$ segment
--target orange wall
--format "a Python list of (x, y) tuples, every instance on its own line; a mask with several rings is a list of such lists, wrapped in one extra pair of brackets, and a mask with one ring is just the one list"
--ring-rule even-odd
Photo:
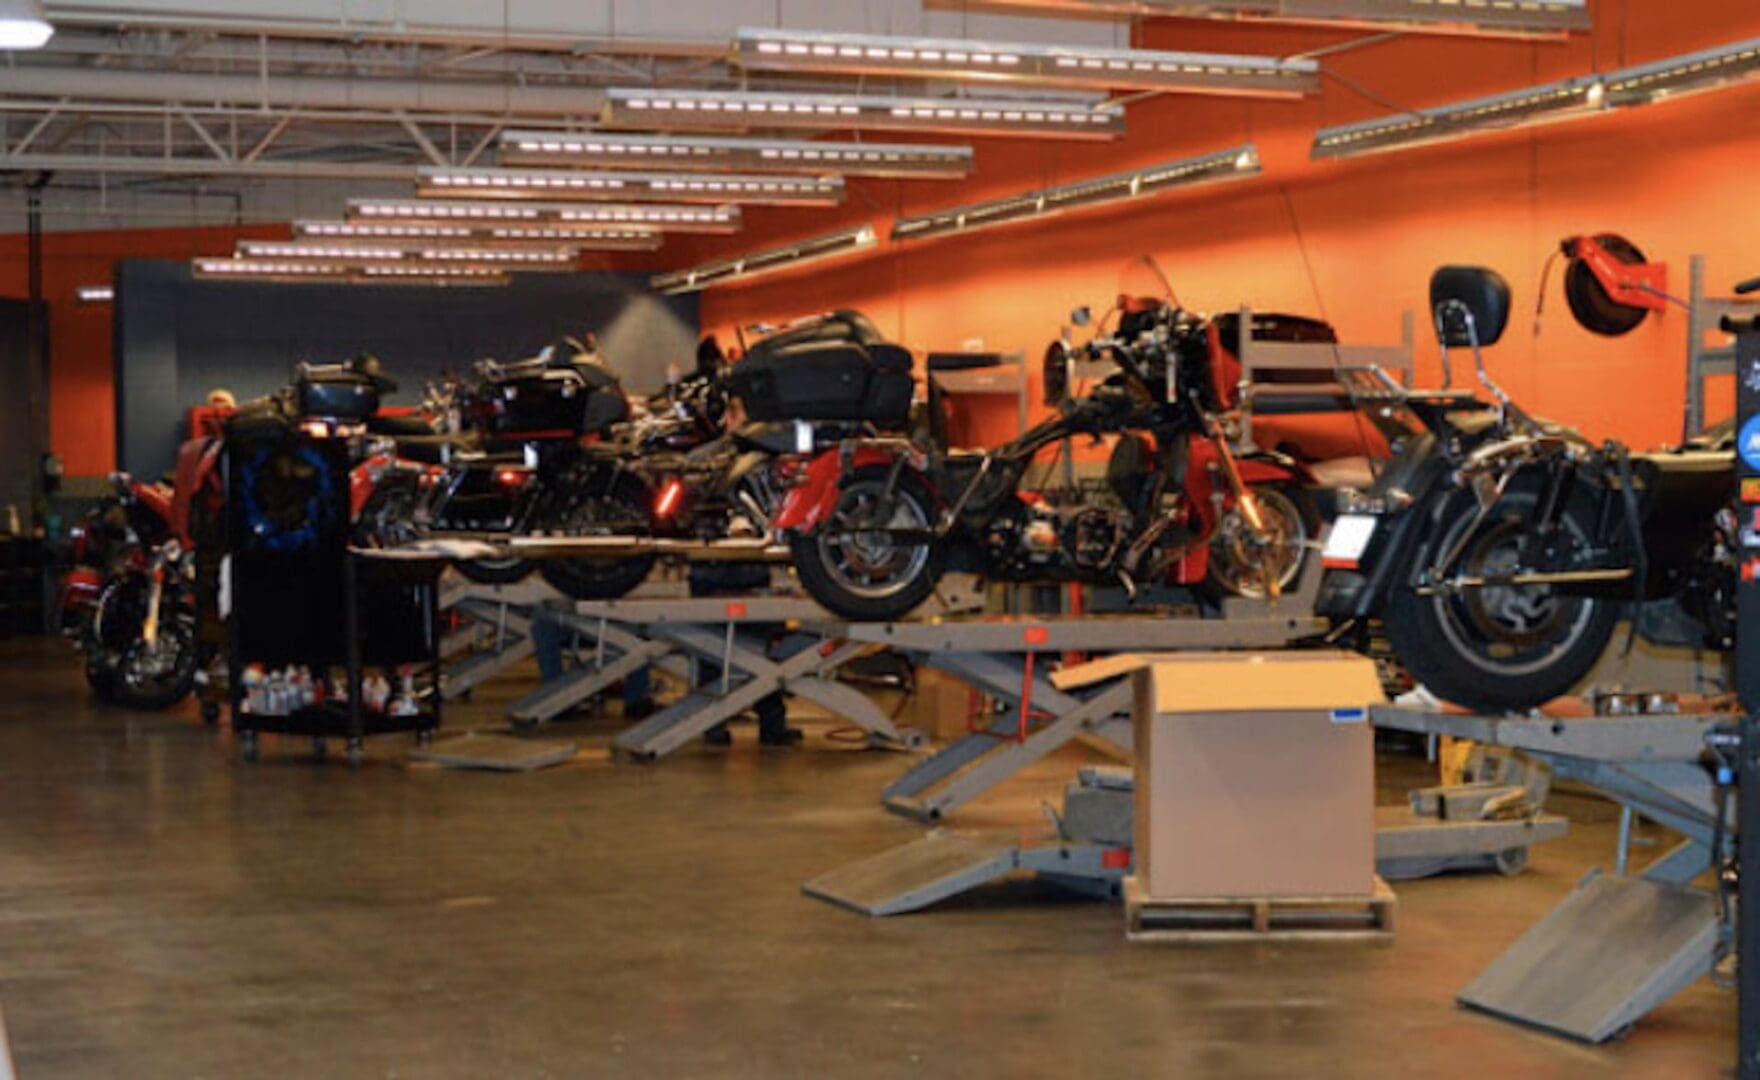
[[(1592, 119), (1341, 162), (1310, 163), (1307, 152), (1314, 129), (1386, 112), (1330, 79), (1319, 97), (1298, 103), (1164, 96), (1129, 107), (1129, 136), (1111, 145), (987, 140), (978, 147), (979, 172), (971, 185), (894, 181), (853, 183), (849, 204), (812, 222), (776, 211), (753, 211), (745, 234), (702, 247), (699, 255), (750, 249), (864, 220), (876, 220), (883, 237), (894, 212), (915, 213), (1256, 140), (1266, 165), (1262, 177), (1113, 209), (897, 247), (704, 294), (703, 324), (728, 336), (732, 326), (843, 306), (857, 307), (916, 350), (956, 347), (969, 338), (1037, 357), (1072, 305), (1109, 303), (1123, 264), (1136, 254), (1154, 254), (1188, 308), (1217, 311), (1240, 305), (1322, 314), (1351, 342), (1397, 341), (1401, 310), (1423, 311), (1429, 272), (1444, 262), (1478, 262), (1501, 269), (1515, 290), (1516, 315), (1489, 364), (1518, 400), (1544, 415), (1643, 445), (1678, 437), (1684, 384), (1685, 318), (1678, 310), (1653, 318), (1622, 340), (1593, 337), (1570, 320), (1555, 269), (1539, 334), (1532, 316), (1542, 263), (1560, 238), (1583, 231), (1620, 231), (1669, 268), (1671, 289), (1685, 293), (1688, 255), (1704, 253), (1715, 289), (1760, 271), (1760, 84)], [(1413, 106), (1435, 104), (1588, 72), (1646, 60), (1760, 35), (1760, 7), (1751, 0), (1688, 0), (1643, 4), (1593, 1), (1598, 32), (1563, 45), (1411, 37), (1331, 56), (1324, 63), (1382, 98)], [(1346, 38), (1334, 31), (1169, 22), (1147, 26), (1144, 46), (1287, 54)], [(1420, 315), (1420, 377), (1435, 378), (1435, 351)], [(982, 439), (1006, 438), (1013, 423), (999, 416), (979, 425)]]
[[(104, 474), (115, 468), (115, 430), (112, 305), (79, 305), (75, 290), (81, 285), (110, 283), (115, 263), (124, 258), (186, 258), (230, 254), (237, 238), (285, 238), (286, 226), (255, 226), (242, 228), (160, 229), (45, 233), (44, 242), (43, 289), (49, 308), (51, 447), (63, 456), (69, 474), (79, 476)], [(28, 295), (26, 236), (14, 234), (0, 236), (0, 295), (24, 298)]]

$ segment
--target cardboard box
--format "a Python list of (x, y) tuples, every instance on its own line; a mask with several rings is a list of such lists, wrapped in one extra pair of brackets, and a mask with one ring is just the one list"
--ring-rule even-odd
[(972, 691), (963, 681), (925, 664), (918, 664), (915, 670), (915, 692), (898, 719), (900, 723), (925, 732), (936, 740), (945, 741), (959, 738), (967, 733)]
[(1167, 900), (1266, 897), (1370, 897), (1374, 889), (1374, 831), (1373, 738), (1366, 707), (1384, 700), (1373, 663), (1357, 654), (1319, 651), (1286, 653), (1191, 653), (1114, 657), (1062, 673), (1064, 686), (1128, 675), (1135, 680), (1135, 872), (1145, 898)]

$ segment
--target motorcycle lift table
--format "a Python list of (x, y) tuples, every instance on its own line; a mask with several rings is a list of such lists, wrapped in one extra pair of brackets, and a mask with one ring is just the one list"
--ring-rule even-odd
[[(690, 660), (720, 665), (723, 677), (699, 688), (619, 734), (613, 748), (621, 756), (638, 761), (654, 761), (752, 707), (769, 694), (779, 691), (813, 701), (867, 732), (872, 746), (914, 749), (926, 740), (921, 732), (900, 727), (864, 693), (833, 678), (838, 667), (873, 650), (873, 645), (843, 638), (841, 626), (813, 601), (794, 595), (643, 600), (585, 601), (554, 609), (553, 616), (576, 633), (585, 663), (512, 704), (508, 713), (517, 725), (542, 723), (591, 698), (643, 667), (655, 665), (690, 683)], [(773, 647), (770, 628), (778, 623), (789, 627)]]
[[(920, 839), (837, 868), (803, 885), (805, 894), (869, 916), (890, 916), (920, 910), (959, 894), (1025, 871), (1061, 888), (1101, 898), (1120, 899), (1122, 882), (1132, 869), (1134, 781), (1129, 767), (1084, 765), (1066, 788), (1061, 812), (1046, 808), (1053, 829), (1027, 841), (1008, 830), (966, 831), (935, 829)], [(1542, 810), (1549, 785), (1548, 769), (1535, 761), (1495, 749), (1482, 752), (1468, 771), (1481, 779), (1463, 784), (1414, 790), (1408, 807), (1377, 808), (1376, 871), (1388, 881), (1411, 880), (1449, 871), (1493, 869), (1510, 876), (1526, 867), (1528, 846), (1565, 835), (1567, 820)]]
[(1127, 652), (1275, 648), (1324, 633), (1327, 625), (1311, 613), (1320, 574), (1316, 558), (1298, 590), (1274, 601), (1230, 600), (1220, 617), (1125, 615), (1097, 617), (1007, 617), (848, 625), (842, 632), (849, 640), (887, 646), (910, 655), (914, 663), (935, 667), (1001, 702), (1004, 707), (994, 718), (917, 763), (882, 792), (883, 803), (890, 811), (919, 820), (936, 821), (1070, 742), (1087, 739), (1124, 758), (1131, 753), (1131, 680), (1122, 677), (1087, 689), (1064, 691), (1054, 687), (1041, 662), (1069, 653), (1100, 655)]
[(1556, 777), (1573, 780), (1683, 835), (1683, 841), (1634, 876), (1590, 874), (1546, 916), (1524, 933), (1458, 994), (1457, 1001), (1476, 1010), (1590, 1043), (1616, 1038), (1670, 997), (1714, 968), (1726, 936), (1716, 894), (1690, 884), (1711, 866), (1714, 845), (1731, 839), (1718, 836), (1718, 797), (1711, 771), (1702, 763), (1711, 729), (1731, 723), (1733, 716), (1664, 714), (1572, 718), (1462, 715), (1384, 707), (1372, 710), (1372, 722), (1381, 728), (1467, 739), (1485, 746), (1515, 749), (1548, 764)]

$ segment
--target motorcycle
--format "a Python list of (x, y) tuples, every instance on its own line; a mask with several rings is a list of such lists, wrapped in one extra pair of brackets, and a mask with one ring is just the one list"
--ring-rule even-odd
[[(846, 439), (821, 451), (804, 469), (802, 482), (790, 490), (775, 525), (787, 531), (793, 560), (805, 589), (826, 608), (851, 619), (884, 620), (902, 617), (925, 599), (950, 566), (1014, 581), (1067, 581), (1122, 586), (1134, 599), (1143, 581), (1195, 586), (1212, 595), (1276, 596), (1297, 580), (1318, 523), (1308, 470), (1280, 452), (1235, 453), (1225, 419), (1238, 395), (1238, 367), (1223, 344), (1223, 323), (1183, 309), (1152, 259), (1133, 263), (1126, 279), (1147, 271), (1150, 289), (1121, 288), (1113, 333), (1101, 328), (1087, 345), (1075, 348), (1059, 340), (1046, 351), (1047, 382), (1055, 383), (1076, 359), (1108, 361), (1113, 370), (1087, 396), (1059, 401), (1057, 413), (994, 451), (950, 452), (934, 437), (926, 449), (906, 438)], [(1100, 491), (1035, 491), (1025, 485), (1028, 471), (1041, 451), (1077, 437), (1117, 437)], [(931, 422), (941, 411), (934, 374), (967, 361), (959, 355), (929, 358)], [(1307, 332), (1324, 324), (1285, 319)], [(1084, 326), (1091, 318), (1079, 308), (1071, 321)]]
[(58, 587), (57, 624), (62, 634), (76, 641), (83, 640), (108, 577), (125, 563), (164, 542), (171, 534), (172, 485), (139, 481), (123, 471), (109, 475), (110, 490), (69, 531), (68, 568)]
[[(1605, 652), (1622, 612), (1630, 609), (1634, 633), (1658, 642), (1727, 651), (1733, 640), (1738, 523), (1735, 499), (1733, 430), (1727, 425), (1676, 447), (1638, 454), (1611, 440), (1597, 445), (1575, 431), (1528, 415), (1488, 374), (1481, 350), (1498, 342), (1508, 322), (1511, 291), (1495, 270), (1450, 265), (1435, 272), (1430, 289), (1433, 321), (1443, 351), (1443, 390), (1408, 391), (1378, 368), (1352, 372), (1350, 379), (1358, 404), (1396, 422), (1395, 456), (1367, 491), (1341, 493), (1339, 515), (1324, 547), (1319, 611), (1347, 628), (1379, 620), (1393, 652), (1417, 680), (1443, 699), (1481, 711), (1519, 710), (1537, 706), (1576, 686)], [(1453, 388), (1449, 349), (1471, 349), (1476, 376), (1489, 399)]]
[(167, 708), (190, 695), (197, 679), (199, 653), (193, 553), (174, 537), (153, 548), (143, 562), (121, 567), (106, 580), (83, 635), (87, 681), (100, 698), (129, 708), (152, 710)]
[[(578, 362), (568, 342), (524, 361), (504, 365), (488, 359), (477, 363), (478, 382), (465, 406), (470, 432), (392, 436), (392, 450), (369, 459), (364, 483), (372, 490), (362, 502), (357, 532), (362, 543), (386, 544), (432, 535), (618, 535), (645, 532), (649, 526), (649, 493), (619, 470), (616, 449), (601, 441), (611, 428), (629, 418), (630, 406), (615, 375), (598, 364)], [(645, 578), (653, 560), (543, 560), (535, 564), (517, 555), (462, 559), (455, 565), (470, 580), (498, 585), (524, 579), (535, 568), (554, 588), (578, 599), (622, 595)]]

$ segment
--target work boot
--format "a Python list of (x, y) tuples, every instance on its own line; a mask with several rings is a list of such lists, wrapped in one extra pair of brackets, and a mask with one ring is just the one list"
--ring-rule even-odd
[(784, 747), (796, 745), (801, 742), (804, 736), (800, 729), (785, 726), (779, 729), (761, 729), (759, 741), (762, 746)]

